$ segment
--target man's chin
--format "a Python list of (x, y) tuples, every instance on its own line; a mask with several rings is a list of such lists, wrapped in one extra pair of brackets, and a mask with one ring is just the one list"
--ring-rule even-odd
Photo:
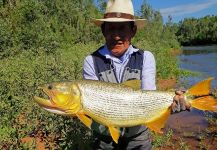
[(111, 52), (113, 56), (120, 57), (124, 54), (125, 50), (126, 49), (122, 49), (118, 48), (120, 49), (112, 49)]

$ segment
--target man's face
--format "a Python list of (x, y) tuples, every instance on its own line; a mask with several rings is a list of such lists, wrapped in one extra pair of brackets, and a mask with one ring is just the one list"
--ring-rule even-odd
[(124, 53), (128, 48), (131, 43), (131, 38), (135, 35), (136, 31), (136, 26), (132, 27), (131, 23), (129, 22), (105, 22), (104, 27), (103, 29), (102, 27), (102, 31), (106, 41), (106, 44), (108, 48), (114, 56), (119, 57), (123, 55)]

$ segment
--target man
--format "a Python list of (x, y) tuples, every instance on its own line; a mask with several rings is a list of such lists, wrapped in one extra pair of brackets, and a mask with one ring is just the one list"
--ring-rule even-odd
[[(109, 0), (107, 5), (106, 12), (103, 19), (95, 19), (94, 22), (96, 25), (101, 27), (101, 30), (106, 42), (107, 43), (92, 54), (86, 57), (84, 61), (83, 71), (83, 75), (84, 79), (98, 80), (107, 82), (120, 83), (129, 80), (137, 79), (142, 81), (141, 84), (141, 89), (146, 90), (156, 90), (155, 80), (156, 74), (156, 68), (154, 56), (151, 52), (141, 50), (131, 45), (131, 40), (134, 36), (138, 28), (143, 28), (145, 19), (135, 19), (134, 16), (133, 6), (131, 0)], [(93, 149), (118, 149), (122, 150), (127, 149), (135, 149), (148, 150), (152, 148), (151, 142), (149, 136), (149, 130), (144, 126), (138, 126), (127, 128), (121, 128), (121, 135), (117, 144), (113, 142), (111, 137), (106, 127), (94, 122), (92, 126), (93, 130), (94, 142)], [(172, 105), (175, 110), (180, 111), (180, 105), (177, 105), (180, 99), (184, 102), (183, 92), (178, 91), (174, 98), (174, 102)], [(180, 103), (182, 104), (181, 109), (185, 110), (185, 103)]]

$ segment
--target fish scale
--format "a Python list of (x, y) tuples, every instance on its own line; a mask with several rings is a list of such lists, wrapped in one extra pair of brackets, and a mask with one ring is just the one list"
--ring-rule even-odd
[(137, 125), (139, 121), (140, 122), (146, 122), (158, 115), (158, 113), (167, 107), (171, 104), (173, 99), (174, 93), (169, 93), (153, 91), (137, 91), (123, 85), (119, 85), (110, 83), (102, 84), (98, 85), (99, 82), (89, 81), (93, 83), (89, 84), (79, 82), (78, 85), (82, 94), (82, 100), (83, 110), (89, 113), (94, 118), (100, 122), (103, 120), (105, 120), (110, 123), (119, 126)]

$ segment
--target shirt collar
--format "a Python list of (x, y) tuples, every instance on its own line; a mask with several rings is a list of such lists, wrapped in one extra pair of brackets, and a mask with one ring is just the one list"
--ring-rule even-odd
[(116, 57), (112, 55), (110, 51), (109, 51), (107, 46), (105, 45), (101, 50), (100, 48), (99, 53), (104, 56), (108, 59), (110, 59), (116, 62), (121, 63), (125, 62), (133, 53), (138, 51), (140, 49), (134, 48), (131, 44), (127, 50), (124, 54), (124, 55), (119, 58)]

